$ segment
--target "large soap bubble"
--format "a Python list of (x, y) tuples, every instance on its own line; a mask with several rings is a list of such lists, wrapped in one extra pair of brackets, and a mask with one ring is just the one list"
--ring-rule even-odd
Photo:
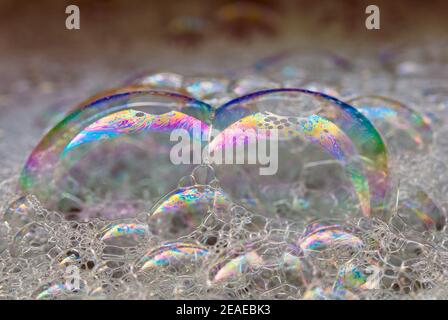
[[(217, 176), (225, 190), (230, 191), (232, 199), (265, 212), (272, 211), (274, 203), (289, 198), (289, 206), (297, 205), (300, 212), (314, 202), (325, 203), (326, 199), (333, 199), (328, 206), (331, 211), (353, 211), (353, 208), (337, 208), (337, 204), (347, 203), (357, 201), (363, 214), (367, 216), (374, 215), (382, 216), (389, 187), (388, 174), (387, 149), (375, 127), (356, 109), (328, 95), (302, 89), (274, 89), (256, 92), (231, 101), (217, 109), (212, 127), (219, 132), (209, 144), (209, 149), (214, 162), (221, 160), (224, 165), (217, 165)], [(256, 154), (258, 160), (238, 160), (238, 152), (248, 147), (248, 156), (260, 151), (260, 143), (270, 143), (271, 154)], [(274, 165), (273, 172), (261, 167), (270, 163)], [(332, 214), (321, 207), (316, 211), (325, 215)], [(227, 158), (227, 152), (236, 149), (234, 156)], [(275, 146), (272, 142), (278, 142), (278, 154)], [(256, 148), (250, 148), (253, 143), (257, 144)], [(226, 155), (222, 157), (222, 150)], [(256, 164), (251, 166), (250, 161)]]
[[(204, 218), (204, 214), (192, 214), (191, 210), (199, 211), (210, 206), (203, 203), (217, 200), (208, 190), (218, 190), (220, 194), (229, 194), (232, 201), (269, 213), (276, 212), (283, 202), (299, 212), (298, 217), (312, 216), (320, 213), (326, 215), (357, 214), (382, 216), (389, 186), (388, 177), (387, 151), (379, 135), (369, 121), (354, 108), (328, 95), (302, 89), (278, 89), (264, 90), (235, 99), (214, 110), (208, 105), (179, 93), (149, 89), (144, 86), (114, 90), (112, 95), (91, 99), (77, 108), (48, 133), (30, 155), (21, 176), (21, 186), (24, 191), (36, 194), (48, 208), (64, 211), (70, 219), (88, 219), (93, 217), (112, 218), (134, 215), (140, 210), (148, 210), (161, 196), (166, 195), (166, 200), (153, 210), (154, 217), (165, 211), (185, 211), (180, 204), (184, 198), (190, 217)], [(175, 190), (180, 179), (192, 172), (194, 164), (209, 163), (216, 167), (218, 175), (214, 186), (181, 188), (169, 195), (170, 190)], [(199, 156), (196, 148), (188, 149), (188, 160), (178, 163), (171, 158), (174, 145), (171, 134), (175, 130), (185, 130), (193, 144), (199, 142)], [(268, 155), (260, 153), (262, 143), (278, 143), (278, 153), (270, 146), (271, 160), (278, 162), (273, 172), (265, 174), (260, 165)], [(229, 150), (253, 143), (257, 144), (258, 154), (249, 148), (247, 157), (256, 156), (255, 162), (250, 159), (241, 159), (239, 152), (228, 157)], [(208, 145), (204, 153), (201, 148), (203, 139)], [(190, 227), (198, 225), (199, 220)]]
[[(184, 129), (190, 134), (193, 140), (201, 141), (203, 131), (207, 130), (210, 106), (180, 94), (134, 87), (127, 89), (116, 90), (113, 94), (93, 99), (79, 106), (47, 133), (28, 158), (20, 179), (20, 185), (23, 191), (35, 194), (48, 208), (61, 210), (71, 217), (76, 219), (97, 216), (112, 218), (134, 214), (138, 210), (143, 210), (147, 205), (141, 206), (141, 200), (151, 203), (176, 186), (179, 178), (192, 171), (191, 165), (173, 165), (169, 157), (173, 143), (170, 139), (170, 133), (175, 129)], [(193, 133), (193, 128), (199, 129)]]

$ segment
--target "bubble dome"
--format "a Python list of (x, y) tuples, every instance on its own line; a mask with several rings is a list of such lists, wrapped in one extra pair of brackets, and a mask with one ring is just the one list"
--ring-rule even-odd
[[(380, 31), (367, 31), (378, 36), (377, 43), (357, 38), (356, 45), (346, 45), (355, 35), (354, 18), (349, 16), (339, 30), (337, 20), (324, 23), (332, 32), (308, 33), (309, 41), (301, 41), (309, 19), (288, 20), (287, 15), (304, 7), (291, 4), (287, 11), (279, 2), (265, 1), (212, 4), (203, 12), (183, 3), (174, 11), (166, 1), (163, 12), (146, 10), (148, 4), (115, 7), (116, 0), (107, 3), (117, 16), (100, 27), (89, 19), (108, 16), (108, 12), (83, 13), (82, 31), (65, 31), (77, 49), (61, 41), (43, 41), (41, 50), (24, 50), (34, 45), (33, 39), (17, 37), (14, 41), (23, 45), (23, 53), (0, 60), (2, 68), (0, 106), (0, 299), (68, 300), (203, 300), (332, 300), (447, 299), (447, 261), (448, 123), (447, 55), (442, 37), (417, 44), (413, 38), (386, 36), (387, 25)], [(132, 20), (121, 15), (128, 10), (135, 10)], [(304, 15), (314, 16), (311, 2)], [(395, 38), (396, 44), (381, 44)], [(287, 22), (296, 27), (284, 30)], [(86, 36), (91, 42), (81, 44)]]

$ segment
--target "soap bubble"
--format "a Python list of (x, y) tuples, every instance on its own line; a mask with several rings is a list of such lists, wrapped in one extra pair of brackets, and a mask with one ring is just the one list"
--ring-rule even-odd
[(230, 280), (235, 281), (239, 278), (238, 277), (247, 272), (253, 273), (252, 268), (256, 268), (262, 266), (263, 262), (262, 258), (254, 251), (250, 251), (233, 258), (228, 261), (222, 262), (222, 266), (215, 267), (217, 270), (213, 277), (212, 282), (215, 284), (225, 280), (228, 281)]
[(71, 265), (77, 265), (81, 263), (81, 255), (78, 250), (74, 249), (70, 249), (65, 252), (61, 253), (56, 259), (61, 267), (65, 267)]
[(80, 288), (73, 288), (69, 285), (59, 282), (55, 282), (57, 283), (42, 286), (35, 294), (35, 300), (58, 300), (75, 299), (79, 299), (81, 293), (85, 288), (84, 284), (80, 281)]
[(51, 234), (48, 227), (39, 223), (33, 222), (28, 224), (19, 230), (14, 237), (10, 248), (10, 252), (12, 256), (33, 256), (43, 254), (56, 245), (56, 239), (54, 239), (49, 235)]
[(35, 210), (32, 197), (28, 196), (22, 196), (16, 200), (11, 203), (6, 210), (3, 216), (3, 220), (7, 222), (10, 227), (15, 228), (20, 228), (32, 222), (36, 219), (36, 210)]
[[(302, 186), (304, 169), (309, 164), (332, 164), (331, 177), (326, 175), (310, 177), (325, 182), (324, 186), (314, 183), (325, 195), (336, 196), (336, 203), (355, 203), (357, 198), (363, 215), (370, 215), (372, 210), (381, 215), (389, 185), (388, 175), (387, 151), (380, 136), (371, 123), (352, 107), (324, 94), (298, 89), (273, 89), (258, 92), (236, 99), (217, 109), (213, 125), (220, 132), (210, 143), (209, 149), (212, 153), (224, 150), (226, 154), (238, 145), (249, 148), (253, 141), (251, 134), (254, 133), (255, 141), (258, 145), (275, 140), (261, 134), (262, 130), (278, 130), (278, 159), (273, 158), (277, 154), (271, 155), (271, 161), (278, 160), (278, 171), (273, 174), (260, 175), (260, 158), (256, 166), (243, 164), (228, 166), (225, 159), (225, 165), (216, 166), (217, 176), (225, 190), (229, 190), (233, 199), (245, 204), (253, 203), (257, 210), (272, 211), (272, 204), (279, 200), (276, 195), (285, 199), (296, 197), (301, 198), (303, 203), (307, 202), (307, 197), (310, 190)], [(324, 212), (328, 215), (335, 214), (346, 215), (357, 210), (347, 208), (339, 210), (336, 205), (332, 210), (340, 212)], [(241, 132), (238, 137), (231, 136), (234, 132)]]
[[(62, 210), (70, 219), (85, 219), (97, 216), (108, 219), (115, 217), (126, 217), (144, 209), (140, 199), (146, 199), (146, 206), (176, 186), (179, 178), (192, 171), (192, 165), (173, 165), (169, 157), (174, 142), (170, 141), (170, 131), (180, 128), (188, 130), (193, 139), (200, 140), (204, 131), (209, 127), (206, 123), (210, 109), (207, 105), (177, 93), (171, 93), (146, 89), (131, 88), (127, 91), (123, 89), (111, 96), (102, 97), (79, 107), (48, 132), (31, 154), (22, 172), (20, 181), (22, 190), (36, 195), (47, 208)], [(126, 207), (121, 210), (117, 210), (125, 199)], [(200, 129), (193, 132), (193, 128)]]
[(305, 288), (309, 286), (312, 280), (315, 269), (313, 264), (303, 256), (303, 253), (296, 248), (292, 250), (288, 250), (283, 254), (281, 266), (286, 278), (288, 283), (300, 288)]
[(362, 96), (351, 99), (347, 101), (354, 106), (370, 120), (378, 129), (385, 139), (389, 147), (396, 152), (403, 150), (425, 150), (432, 144), (432, 137), (431, 120), (426, 116), (417, 112), (398, 101), (386, 97), (371, 95), (369, 96)]
[(68, 290), (64, 284), (55, 284), (45, 289), (38, 294), (36, 298), (38, 300), (50, 299), (54, 299), (70, 292), (70, 290)]
[(398, 216), (408, 225), (420, 231), (440, 231), (446, 226), (446, 213), (444, 209), (436, 204), (429, 195), (418, 187), (416, 187), (411, 191), (406, 192), (402, 191), (398, 206)]
[(198, 228), (209, 213), (213, 212), (219, 214), (227, 208), (229, 201), (223, 191), (206, 185), (198, 185), (190, 187), (177, 189), (160, 200), (153, 208), (148, 220), (152, 232), (164, 238), (184, 236), (189, 234)]
[(169, 72), (149, 73), (149, 74), (145, 72), (144, 74), (138, 76), (130, 81), (128, 81), (130, 85), (141, 85), (156, 89), (177, 90), (182, 89), (183, 81), (184, 77), (180, 74)]
[(198, 76), (194, 77), (189, 77), (185, 79), (184, 87), (188, 94), (197, 99), (203, 100), (207, 102), (210, 101), (216, 101), (216, 99), (221, 99), (226, 97), (227, 93), (227, 89), (229, 84), (229, 80), (225, 78), (220, 77), (204, 76)]
[(335, 250), (339, 248), (345, 248), (356, 251), (360, 249), (365, 245), (361, 239), (347, 231), (342, 227), (338, 225), (329, 225), (316, 222), (308, 226), (303, 236), (299, 239), (298, 244), (305, 254), (309, 254), (310, 252), (330, 249)]
[(148, 234), (148, 226), (146, 225), (131, 223), (119, 223), (107, 229), (107, 230), (101, 238), (101, 240), (105, 241), (109, 241), (113, 239), (120, 238), (130, 238), (143, 237)]
[(190, 268), (201, 261), (208, 252), (207, 248), (199, 244), (191, 242), (174, 242), (170, 243), (167, 243), (157, 248), (153, 249), (148, 252), (140, 259), (136, 265), (136, 269), (140, 272), (148, 272), (155, 269), (170, 267), (176, 269), (184, 270)]
[(341, 74), (345, 75), (354, 68), (353, 63), (348, 59), (338, 53), (324, 50), (319, 51), (307, 49), (296, 49), (279, 52), (259, 60), (254, 65), (254, 69), (263, 75), (266, 75), (283, 84), (283, 87), (302, 87), (307, 83), (319, 83), (339, 90), (341, 78)]
[(355, 293), (360, 293), (365, 290), (371, 290), (380, 289), (381, 269), (374, 265), (367, 264), (363, 265), (355, 265), (350, 261), (339, 268), (336, 281), (335, 282), (333, 288), (337, 290), (349, 290)]

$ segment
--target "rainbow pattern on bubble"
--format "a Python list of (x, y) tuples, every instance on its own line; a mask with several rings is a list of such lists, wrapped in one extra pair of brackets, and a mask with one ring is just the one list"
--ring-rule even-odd
[(196, 187), (182, 188), (175, 192), (159, 204), (155, 206), (155, 210), (152, 214), (152, 216), (163, 214), (175, 213), (177, 211), (189, 211), (194, 212), (203, 206), (212, 207), (216, 210), (224, 206), (228, 201), (225, 195), (221, 190), (208, 187), (203, 187), (200, 186)]
[(141, 266), (139, 271), (147, 271), (152, 270), (159, 267), (164, 267), (169, 265), (178, 263), (183, 264), (195, 262), (204, 257), (208, 252), (206, 248), (200, 245), (195, 243), (180, 242), (171, 243), (165, 244), (156, 249), (149, 252), (140, 260)]
[(402, 206), (412, 211), (424, 227), (424, 228), (428, 230), (432, 230), (441, 231), (445, 227), (446, 223), (446, 214), (443, 208), (437, 206), (428, 194), (422, 190), (418, 189), (412, 196), (412, 197), (403, 201)]
[[(376, 95), (367, 95), (350, 99), (348, 102), (357, 106), (358, 110), (374, 123), (380, 126), (383, 122), (388, 123), (391, 127), (404, 132), (410, 137), (419, 150), (423, 150), (432, 142), (433, 136), (432, 138), (431, 120), (425, 115), (421, 114), (404, 104), (394, 99)], [(391, 133), (386, 132), (382, 132), (384, 136), (387, 136)]]
[(122, 135), (131, 134), (143, 131), (150, 132), (171, 132), (173, 128), (186, 130), (192, 137), (192, 139), (201, 140), (203, 132), (207, 132), (209, 126), (197, 119), (177, 111), (173, 111), (160, 115), (152, 115), (144, 112), (130, 109), (132, 110), (124, 110), (107, 116), (93, 123), (83, 130), (64, 148), (63, 155), (72, 149), (77, 147), (83, 144), (95, 141), (115, 138)]
[(298, 242), (299, 247), (306, 253), (310, 251), (320, 251), (328, 248), (343, 247), (354, 249), (359, 249), (363, 247), (364, 243), (361, 239), (350, 233), (343, 230), (342, 226), (336, 225), (326, 225), (317, 223), (308, 228), (308, 229)]
[[(20, 176), (20, 187), (25, 191), (31, 191), (45, 198), (51, 197), (54, 190), (44, 191), (51, 185), (53, 180), (61, 178), (64, 174), (57, 171), (58, 166), (62, 158), (73, 148), (84, 143), (99, 140), (97, 139), (115, 137), (128, 132), (137, 132), (145, 129), (160, 132), (168, 132), (175, 129), (177, 125), (187, 128), (198, 121), (209, 122), (211, 107), (204, 103), (176, 92), (149, 89), (144, 87), (130, 87), (96, 95), (92, 98), (88, 99), (73, 110), (45, 135), (29, 156)], [(140, 117), (140, 111), (135, 111), (135, 106), (144, 110), (156, 107), (167, 109), (167, 114), (155, 115), (141, 110), (144, 117)]]
[(354, 291), (358, 290), (363, 289), (363, 287), (367, 282), (367, 278), (365, 274), (358, 268), (349, 263), (341, 267), (338, 273), (337, 279), (335, 283), (333, 288), (337, 290), (345, 289), (354, 290)]
[[(203, 139), (210, 136), (211, 129), (221, 130), (217, 137), (209, 142), (209, 150), (213, 152), (228, 147), (224, 138), (227, 133), (236, 130), (244, 132), (250, 129), (275, 129), (279, 131), (279, 139), (303, 139), (320, 146), (336, 159), (342, 163), (353, 184), (362, 212), (365, 216), (380, 215), (389, 186), (386, 148), (379, 135), (369, 121), (356, 109), (328, 95), (303, 89), (272, 89), (259, 91), (231, 101), (215, 109), (200, 101), (172, 92), (136, 88), (128, 90), (118, 90), (111, 95), (98, 98), (94, 101), (90, 99), (71, 113), (46, 135), (32, 153), (21, 175), (21, 185), (24, 190), (33, 190), (38, 194), (47, 197), (54, 195), (54, 190), (45, 191), (45, 186), (52, 186), (54, 182), (64, 178), (66, 173), (62, 169), (58, 169), (58, 164), (72, 150), (91, 142), (111, 139), (124, 135), (140, 132), (160, 132), (169, 133), (176, 129), (186, 130), (196, 139)], [(283, 116), (272, 113), (256, 112), (256, 101), (268, 97), (294, 93), (313, 96), (330, 104), (333, 108), (305, 118)], [(186, 197), (175, 195), (157, 209), (156, 213), (173, 208), (198, 204), (206, 200), (208, 194), (201, 196), (195, 195), (193, 190), (186, 190)], [(162, 114), (154, 114), (134, 108), (139, 106), (151, 108), (159, 106), (171, 110)], [(142, 102), (141, 98), (167, 99), (173, 102)]]
[(263, 264), (263, 259), (258, 255), (256, 251), (250, 251), (244, 254), (232, 259), (216, 272), (215, 276), (213, 278), (213, 283), (218, 283), (225, 280), (233, 279), (241, 275), (245, 272), (251, 268), (258, 267)]
[(63, 266), (80, 262), (81, 260), (80, 256), (78, 255), (72, 254), (61, 260), (62, 261), (58, 264), (61, 266)]
[[(210, 152), (214, 152), (231, 148), (236, 144), (241, 143), (246, 144), (250, 141), (251, 136), (255, 136), (257, 141), (270, 138), (272, 134), (271, 130), (275, 130), (279, 140), (304, 139), (312, 143), (320, 146), (336, 159), (342, 162), (351, 178), (364, 214), (369, 217), (370, 213), (370, 195), (368, 182), (359, 163), (355, 163), (359, 156), (355, 148), (350, 139), (333, 123), (317, 115), (313, 115), (307, 118), (290, 117), (277, 115), (268, 112), (266, 113), (257, 113), (246, 117), (234, 123), (222, 132), (214, 139), (210, 142)], [(234, 139), (234, 137), (240, 138), (244, 139)]]
[(101, 239), (104, 241), (119, 237), (121, 237), (130, 235), (139, 236), (143, 236), (147, 234), (148, 232), (148, 226), (146, 225), (132, 223), (130, 224), (118, 224), (112, 227), (105, 233)]
[(71, 292), (72, 291), (68, 290), (64, 284), (56, 284), (46, 289), (38, 294), (36, 298), (38, 300), (50, 299), (54, 299), (55, 298)]
[[(369, 191), (370, 203), (369, 207), (365, 205), (367, 201), (363, 199), (363, 214), (368, 215), (374, 215), (382, 217), (385, 213), (384, 209), (386, 198), (390, 189), (388, 161), (388, 152), (380, 134), (365, 116), (355, 108), (348, 104), (328, 95), (310, 90), (290, 88), (282, 88), (258, 91), (228, 102), (216, 110), (215, 121), (217, 127), (223, 130), (244, 117), (255, 116), (249, 119), (254, 127), (256, 121), (257, 107), (257, 102), (280, 98), (294, 99), (294, 95), (307, 95), (325, 103), (319, 113), (315, 115), (325, 119), (331, 122), (350, 139), (362, 163), (363, 175), (358, 172), (351, 173), (354, 184), (357, 188), (358, 195), (366, 199), (365, 194)], [(364, 186), (362, 175), (368, 181), (368, 191), (364, 190), (360, 186)], [(277, 108), (273, 111), (277, 114), (282, 110)], [(299, 110), (300, 104), (298, 100), (297, 105)]]

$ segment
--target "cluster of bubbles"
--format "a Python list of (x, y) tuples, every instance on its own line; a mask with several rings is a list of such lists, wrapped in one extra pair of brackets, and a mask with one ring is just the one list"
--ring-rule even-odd
[[(430, 76), (423, 67), (403, 74), (403, 67), (390, 68), (391, 62), (377, 61), (385, 67), (373, 75), (365, 61), (349, 61), (333, 54), (297, 55), (286, 52), (259, 61), (249, 68), (225, 75), (187, 76), (170, 72), (144, 74), (134, 78), (121, 88), (98, 94), (72, 109), (46, 134), (31, 153), (19, 178), (20, 197), (11, 200), (0, 217), (0, 297), (14, 299), (168, 299), (373, 299), (446, 297), (448, 242), (445, 225), (447, 202), (442, 199), (448, 187), (445, 156), (447, 151), (446, 134), (448, 90), (423, 82)], [(249, 133), (255, 133), (256, 143), (274, 138), (261, 135), (262, 130), (276, 130), (278, 142), (278, 170), (270, 175), (259, 175), (263, 163), (232, 162), (219, 164), (209, 160), (214, 153), (231, 149), (240, 143), (250, 150)], [(170, 157), (175, 143), (169, 136), (176, 129), (184, 129), (206, 155), (195, 162), (195, 153), (188, 154), (190, 162), (175, 165)], [(378, 90), (376, 77), (381, 77), (394, 84), (393, 88)], [(402, 87), (413, 82), (416, 90), (401, 101)], [(229, 132), (239, 132), (237, 139), (226, 139)]]

